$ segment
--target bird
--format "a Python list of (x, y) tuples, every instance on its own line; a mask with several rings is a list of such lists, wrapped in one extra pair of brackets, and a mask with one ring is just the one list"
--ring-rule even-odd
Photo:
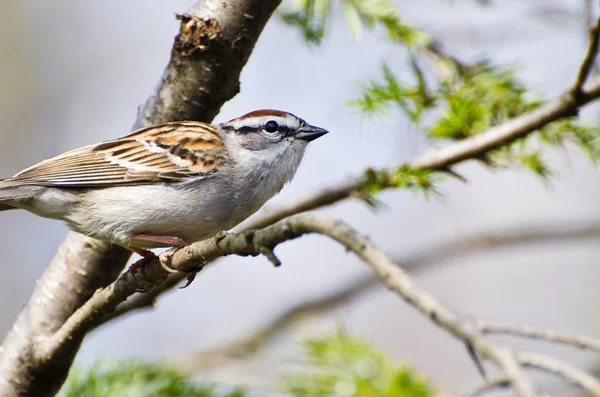
[[(210, 238), (237, 225), (254, 213), (291, 181), (301, 162), (308, 143), (328, 133), (326, 129), (314, 126), (288, 112), (271, 109), (256, 110), (226, 122), (216, 125), (193, 121), (175, 121), (140, 129), (125, 136), (72, 150), (40, 162), (7, 179), (0, 179), (0, 210), (22, 209), (42, 217), (65, 221), (70, 229), (87, 236), (121, 246), (147, 259), (155, 256), (149, 249), (163, 247), (181, 248), (194, 242)], [(130, 267), (131, 272), (144, 264), (140, 261)]]

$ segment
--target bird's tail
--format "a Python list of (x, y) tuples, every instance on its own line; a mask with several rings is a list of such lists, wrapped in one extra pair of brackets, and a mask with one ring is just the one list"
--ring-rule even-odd
[(8, 192), (8, 190), (12, 188), (8, 182), (7, 184), (5, 179), (0, 179), (0, 211), (3, 211), (12, 209), (16, 209), (17, 208), (13, 206), (9, 204), (8, 203), (9, 197), (12, 196)]

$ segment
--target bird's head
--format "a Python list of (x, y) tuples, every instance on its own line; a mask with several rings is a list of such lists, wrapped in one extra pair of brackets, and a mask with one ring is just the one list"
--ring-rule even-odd
[(264, 169), (266, 173), (270, 170), (279, 170), (288, 182), (294, 174), (301, 160), (308, 142), (313, 141), (329, 132), (325, 129), (311, 125), (300, 118), (288, 112), (270, 109), (254, 111), (219, 125), (219, 132), (228, 150), (230, 157), (237, 163), (248, 170)]

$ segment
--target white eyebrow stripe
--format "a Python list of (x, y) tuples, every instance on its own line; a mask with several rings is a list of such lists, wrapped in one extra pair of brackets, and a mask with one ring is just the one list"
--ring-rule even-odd
[(258, 129), (262, 127), (269, 121), (276, 121), (279, 125), (284, 126), (290, 129), (294, 129), (298, 128), (301, 122), (299, 119), (291, 115), (284, 116), (286, 117), (278, 116), (268, 116), (250, 117), (245, 119), (237, 120), (233, 121), (229, 123), (233, 128), (238, 129), (243, 127), (250, 128), (254, 128)]

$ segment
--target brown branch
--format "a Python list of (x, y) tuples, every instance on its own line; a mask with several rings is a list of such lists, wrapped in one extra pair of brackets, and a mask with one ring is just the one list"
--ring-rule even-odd
[[(409, 166), (431, 170), (446, 170), (457, 164), (467, 160), (479, 158), (484, 154), (509, 144), (525, 136), (554, 121), (567, 117), (577, 115), (581, 107), (600, 97), (600, 81), (593, 82), (587, 89), (583, 89), (583, 84), (589, 75), (589, 62), (594, 60), (597, 53), (600, 18), (591, 30), (593, 36), (574, 85), (564, 93), (555, 99), (531, 111), (497, 126), (492, 127), (482, 133), (440, 148), (435, 149), (409, 163)], [(364, 179), (360, 176), (325, 188), (306, 197), (288, 206), (283, 206), (269, 213), (246, 224), (246, 228), (263, 228), (289, 216), (330, 205), (350, 197), (358, 191), (362, 185)]]
[[(187, 369), (199, 370), (221, 365), (229, 359), (243, 360), (248, 358), (262, 349), (271, 341), (307, 317), (314, 317), (330, 312), (348, 304), (352, 300), (359, 299), (365, 294), (381, 286), (377, 277), (373, 275), (366, 275), (326, 295), (301, 302), (288, 308), (251, 334), (218, 347), (197, 353), (185, 359)], [(464, 256), (493, 249), (510, 248), (535, 244), (547, 244), (561, 242), (571, 242), (586, 238), (600, 238), (600, 222), (591, 222), (582, 226), (578, 221), (567, 224), (516, 228), (515, 230), (491, 232), (471, 237), (461, 238), (431, 247), (418, 247), (417, 253), (404, 258), (396, 254), (394, 261), (407, 271), (413, 273), (428, 271), (440, 264)], [(130, 310), (137, 309), (146, 302), (153, 301), (166, 290), (163, 289), (136, 296), (117, 308), (116, 316), (125, 314)], [(487, 333), (492, 332), (491, 327), (498, 328), (505, 325), (480, 321), (478, 324), (480, 332)], [(573, 345), (580, 348), (577, 344), (589, 345), (589, 349), (595, 350), (595, 346), (592, 339), (580, 337), (571, 340)], [(566, 340), (567, 336), (539, 330), (545, 333), (546, 338), (554, 337), (558, 343), (561, 336)], [(532, 327), (526, 330), (533, 331)]]
[(584, 8), (585, 6), (584, 15), (585, 29), (587, 34), (589, 34), (589, 28), (593, 21), (594, 8), (593, 4), (596, 2), (593, 0), (584, 0)]
[[(409, 166), (432, 170), (444, 170), (464, 161), (477, 158), (486, 153), (507, 145), (552, 122), (565, 117), (576, 115), (580, 107), (600, 97), (600, 81), (596, 81), (590, 88), (577, 98), (567, 92), (560, 97), (534, 110), (498, 126), (493, 127), (482, 133), (444, 147), (436, 149), (410, 162)], [(259, 229), (292, 215), (330, 205), (352, 196), (362, 187), (362, 176), (323, 189), (288, 206), (281, 207), (245, 225), (248, 229)]]
[[(575, 241), (580, 239), (600, 237), (600, 221), (586, 221), (563, 224), (545, 225), (515, 228), (515, 230), (489, 232), (471, 237), (462, 238), (430, 247), (420, 247), (417, 254), (405, 256), (396, 255), (395, 261), (402, 264), (403, 268), (411, 272), (427, 271), (437, 264), (445, 262), (451, 259), (487, 250), (536, 244), (543, 244)], [(305, 313), (311, 311), (311, 307), (322, 309), (326, 311), (336, 307), (335, 303), (344, 304), (341, 298), (354, 299), (378, 285), (377, 277), (366, 277), (349, 284), (329, 295), (315, 299), (290, 308), (290, 312)], [(171, 275), (166, 282), (146, 293), (134, 296), (104, 318), (100, 325), (116, 317), (127, 314), (131, 311), (151, 308), (158, 297), (185, 279), (186, 275)], [(281, 316), (287, 318), (293, 322), (295, 316), (290, 316), (286, 310)], [(258, 336), (270, 332), (266, 330), (267, 326), (258, 332)], [(243, 338), (254, 346), (253, 338)], [(240, 341), (235, 341), (233, 345), (240, 346)], [(281, 320), (275, 319), (272, 324), (277, 324)], [(228, 351), (224, 348), (218, 348), (217, 351)]]
[[(288, 218), (263, 230), (218, 235), (214, 238), (193, 244), (176, 252), (167, 264), (174, 269), (181, 271), (191, 271), (201, 264), (205, 265), (220, 257), (229, 255), (254, 256), (261, 254), (266, 249), (271, 250), (280, 243), (311, 233), (316, 233), (328, 236), (356, 254), (373, 269), (383, 283), (398, 294), (407, 302), (438, 325), (475, 350), (479, 355), (495, 364), (509, 381), (519, 396), (531, 396), (535, 394), (531, 382), (522, 372), (511, 350), (505, 348), (488, 341), (484, 335), (479, 333), (474, 325), (463, 321), (454, 313), (414, 283), (402, 269), (391, 261), (388, 256), (379, 250), (367, 239), (343, 223), (322, 215), (305, 214)], [(125, 273), (116, 281), (105, 289), (97, 291), (83, 306), (74, 313), (52, 337), (39, 343), (40, 358), (60, 355), (71, 344), (73, 339), (77, 340), (96, 324), (103, 315), (111, 311), (141, 286), (140, 282), (152, 283), (168, 274), (157, 260), (154, 260), (136, 273), (137, 281), (130, 273)]]
[[(516, 139), (525, 133), (531, 132), (541, 124), (547, 123), (549, 119), (557, 119), (560, 114), (573, 112), (572, 110), (566, 111), (565, 106), (566, 102), (559, 98), (555, 102), (500, 126), (491, 129), (480, 135), (432, 152), (414, 161), (411, 165), (432, 169), (443, 169), (469, 158), (478, 157), (481, 153)], [(235, 229), (239, 231), (264, 227), (293, 214), (299, 213), (334, 203), (351, 196), (360, 186), (362, 178), (356, 178), (322, 190), (317, 193), (289, 206), (267, 214)], [(156, 296), (169, 288), (154, 290), (142, 297), (138, 297), (118, 308), (116, 313), (110, 315), (111, 319), (132, 310), (141, 309), (152, 305)], [(438, 255), (447, 256), (460, 254), (461, 250), (471, 251), (474, 245), (485, 245), (489, 243), (483, 239), (462, 244), (451, 244), (438, 251)], [(600, 82), (588, 91), (589, 101), (600, 95)], [(498, 243), (513, 244), (519, 242), (507, 240), (522, 237), (518, 236), (500, 236)], [(169, 285), (174, 286), (185, 276), (174, 276)], [(562, 238), (559, 233), (554, 237), (547, 235), (542, 230), (540, 238)], [(568, 91), (563, 97), (569, 97)], [(363, 290), (354, 290), (359, 294)], [(335, 294), (330, 298), (336, 300)], [(590, 231), (582, 230), (582, 234)], [(346, 294), (345, 290), (339, 293)], [(535, 239), (536, 235), (530, 238)]]
[[(180, 31), (175, 39), (170, 60), (160, 80), (156, 91), (140, 109), (134, 128), (168, 121), (185, 119), (210, 121), (224, 103), (239, 91), (239, 76), (265, 24), (281, 0), (240, 0), (233, 2), (206, 0), (191, 8), (181, 19)], [(0, 350), (0, 396), (52, 396), (63, 382), (84, 335), (80, 335), (69, 343), (60, 356), (40, 358), (36, 342), (51, 337), (96, 290), (113, 282), (126, 264), (129, 254), (122, 249), (74, 233), (70, 233), (49, 265), (11, 331), (7, 335)]]
[[(18, 324), (8, 335), (3, 345), (0, 366), (0, 395), (49, 395), (60, 386), (84, 335), (92, 326), (132, 293), (128, 288), (135, 284), (126, 274), (106, 288), (99, 291), (74, 314), (69, 315), (96, 287), (106, 285), (110, 278), (103, 279), (97, 275), (102, 272), (113, 277), (124, 266), (126, 255), (123, 251), (71, 233), (61, 250), (67, 254), (57, 256), (46, 272), (27, 306), (19, 317)], [(237, 92), (239, 74), (262, 28), (279, 1), (244, 0), (236, 2), (235, 7), (223, 2), (211, 2), (209, 6), (199, 5), (192, 9), (189, 16), (183, 16), (180, 33), (176, 38), (171, 58), (157, 91), (140, 111), (136, 126), (178, 119), (209, 120), (225, 100)], [(554, 101), (482, 134), (431, 153), (413, 162), (413, 166), (440, 170), (511, 142), (552, 121), (576, 114), (579, 108), (600, 96), (600, 83), (596, 82), (589, 88), (568, 92)], [(286, 208), (255, 224), (271, 224), (293, 213), (331, 204), (353, 194), (360, 185), (360, 178), (326, 190), (303, 201), (293, 208)], [(484, 344), (475, 349), (505, 369), (506, 374), (521, 395), (529, 395), (533, 392), (505, 350), (486, 350)], [(194, 257), (194, 252), (187, 249), (177, 253), (192, 255), (185, 260), (176, 254), (172, 263), (181, 270), (192, 270), (184, 264), (202, 262), (212, 258)], [(155, 280), (163, 276), (164, 270), (157, 270), (150, 266), (142, 271), (142, 279)], [(194, 245), (202, 252), (211, 252), (215, 258), (221, 255), (222, 246), (213, 241), (211, 246)], [(467, 329), (459, 326), (452, 331), (463, 339), (473, 334), (463, 332)], [(69, 269), (68, 262), (79, 265)], [(255, 255), (260, 252), (251, 250), (247, 254)], [(93, 306), (100, 301), (104, 301), (100, 307)], [(62, 299), (55, 299), (58, 293)]]
[[(576, 96), (583, 93), (582, 89), (594, 67), (599, 50), (600, 34), (600, 17), (593, 26), (588, 26), (588, 48), (584, 59), (580, 67), (579, 71), (572, 89), (573, 94)], [(591, 17), (591, 9), (590, 12)]]
[(478, 330), (485, 334), (503, 334), (516, 336), (562, 344), (577, 348), (581, 350), (590, 350), (600, 354), (600, 340), (583, 336), (576, 336), (543, 329), (540, 329), (525, 325), (507, 324), (490, 322), (482, 320), (477, 321)]

